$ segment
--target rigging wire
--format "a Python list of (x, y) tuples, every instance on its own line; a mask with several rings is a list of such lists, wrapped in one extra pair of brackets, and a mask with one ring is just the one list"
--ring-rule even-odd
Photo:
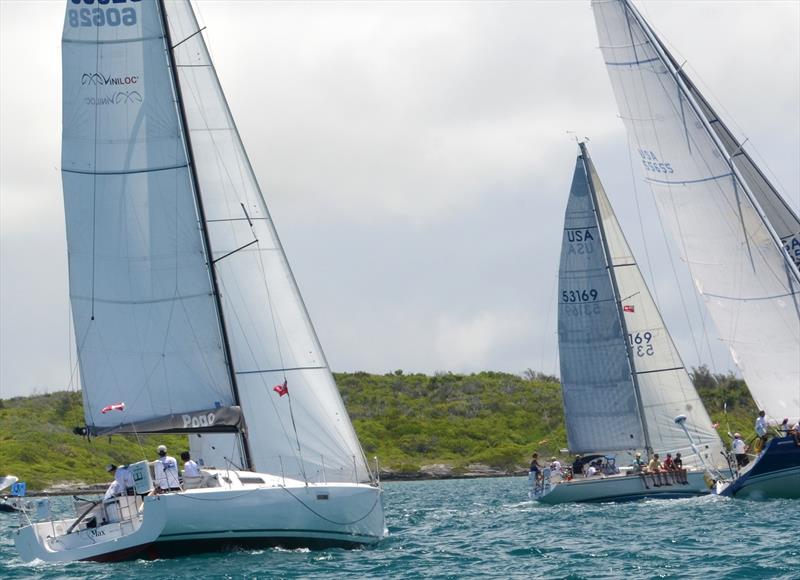
[[(542, 345), (540, 359), (540, 370), (544, 372), (545, 359), (546, 355), (545, 352), (548, 344), (547, 335), (550, 329), (550, 319), (554, 310), (553, 306), (555, 303), (555, 310), (558, 311), (558, 304), (556, 300), (558, 289), (559, 277), (557, 273), (551, 286), (550, 298), (547, 304), (550, 305), (547, 310), (546, 319), (544, 327), (544, 335), (542, 338)], [(554, 370), (554, 374), (559, 374), (557, 370)], [(556, 351), (558, 348), (556, 343), (556, 345)], [(556, 330), (556, 337), (557, 335), (557, 328)]]

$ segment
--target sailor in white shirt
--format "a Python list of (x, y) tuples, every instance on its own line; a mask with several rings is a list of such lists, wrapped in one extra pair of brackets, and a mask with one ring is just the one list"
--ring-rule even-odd
[(155, 482), (157, 487), (161, 491), (180, 490), (180, 483), (177, 462), (174, 457), (167, 455), (167, 448), (163, 445), (159, 445), (157, 449), (159, 457), (154, 463)]
[(107, 472), (114, 474), (114, 481), (111, 483), (104, 496), (104, 501), (115, 497), (125, 495), (134, 488), (134, 483), (132, 475), (126, 466), (116, 466), (111, 464), (106, 467)]
[(191, 460), (189, 451), (185, 451), (181, 453), (181, 458), (184, 462), (184, 471), (183, 473), (184, 477), (200, 477), (201, 475), (198, 465), (195, 461)]
[(758, 417), (756, 420), (755, 425), (756, 434), (763, 439), (767, 434), (768, 427), (767, 425), (767, 421), (765, 417), (765, 411), (761, 410)]
[(738, 467), (742, 467), (749, 462), (746, 455), (746, 446), (739, 433), (734, 433), (734, 439), (732, 443), (732, 450), (736, 458)]

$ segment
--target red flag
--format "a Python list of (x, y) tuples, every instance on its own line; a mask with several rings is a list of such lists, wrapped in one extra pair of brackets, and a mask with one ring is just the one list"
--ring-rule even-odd
[(624, 305), (623, 307), (623, 311), (627, 313), (634, 313), (634, 306), (630, 305)]
[(276, 385), (273, 389), (277, 394), (281, 397), (285, 395), (288, 395), (288, 388), (287, 384), (288, 380), (285, 380), (283, 384)]
[(124, 411), (125, 407), (124, 401), (119, 403), (116, 403), (106, 406), (101, 409), (101, 413), (104, 414), (111, 411)]

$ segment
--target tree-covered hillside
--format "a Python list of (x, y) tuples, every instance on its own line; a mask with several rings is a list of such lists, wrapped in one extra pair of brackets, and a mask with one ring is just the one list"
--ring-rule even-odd
[(138, 439), (133, 436), (100, 437), (89, 441), (73, 433), (73, 428), (84, 424), (81, 393), (61, 391), (49, 394), (0, 400), (0, 473), (16, 475), (27, 483), (29, 489), (40, 490), (55, 483), (81, 485), (111, 480), (104, 467), (108, 464), (131, 463), (146, 458), (152, 460), (156, 458), (156, 447), (163, 443), (175, 454), (186, 449), (187, 441), (185, 436), (145, 436)]
[[(523, 376), (489, 371), (467, 375), (439, 373), (433, 376), (397, 372), (386, 374), (336, 373), (336, 380), (367, 456), (377, 456), (384, 471), (415, 474), (424, 466), (444, 463), (453, 474), (473, 470), (476, 463), (505, 472), (524, 467), (532, 451), (556, 456), (566, 445), (560, 387), (557, 379), (528, 370)], [(104, 465), (155, 458), (155, 446), (164, 442), (176, 456), (187, 444), (184, 436), (153, 436), (138, 438), (131, 436), (101, 437), (90, 441), (72, 434), (72, 428), (83, 423), (80, 393), (59, 392), (0, 401), (0, 476), (10, 472), (27, 481), (30, 489), (42, 489), (55, 483), (107, 481)], [(740, 430), (746, 438), (752, 435), (756, 408), (743, 382), (730, 375), (714, 375), (704, 367), (693, 370), (692, 377), (713, 421), (720, 422), (720, 434)], [(727, 400), (727, 416), (722, 410)]]

